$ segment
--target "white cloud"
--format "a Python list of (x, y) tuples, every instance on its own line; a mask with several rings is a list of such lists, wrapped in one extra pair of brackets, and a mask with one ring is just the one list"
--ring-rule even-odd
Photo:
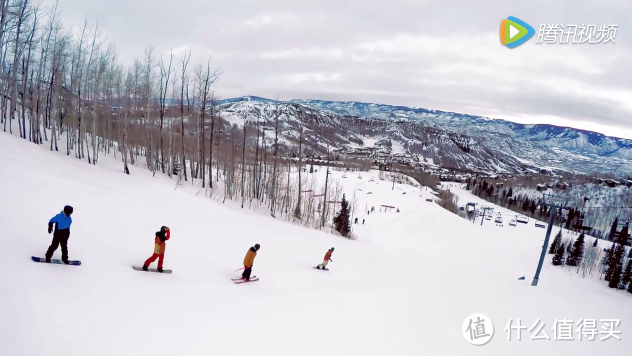
[(311, 48), (307, 49), (299, 48), (292, 48), (292, 49), (280, 51), (272, 52), (264, 52), (261, 56), (262, 59), (289, 59), (304, 58), (308, 57), (324, 59), (334, 58), (337, 59), (343, 58), (343, 51), (339, 49), (329, 49)]
[(298, 84), (298, 83), (315, 82), (334, 82), (339, 81), (342, 77), (342, 73), (334, 73), (330, 74), (324, 73), (296, 73), (289, 76), (288, 78), (288, 82)]
[[(102, 31), (116, 43), (121, 61), (129, 65), (149, 45), (155, 45), (157, 53), (188, 47), (192, 52), (192, 64), (205, 62), (212, 53), (212, 63), (224, 73), (214, 87), (220, 97), (251, 95), (291, 98), (368, 101), (398, 105), (404, 105), (501, 117), (595, 128), (632, 130), (632, 75), (629, 60), (632, 56), (632, 27), (626, 26), (632, 9), (631, 2), (595, 2), (591, 1), (555, 2), (540, 0), (519, 3), (496, 0), (474, 2), (451, 0), (439, 2), (403, 0), (372, 0), (336, 2), (329, 0), (296, 1), (292, 0), (249, 1), (181, 0), (175, 3), (169, 0), (59, 0), (63, 9), (62, 18), (67, 25), (81, 24), (85, 16), (99, 21)], [(540, 24), (619, 23), (615, 45), (587, 45), (535, 44), (536, 36), (520, 47), (511, 50), (501, 46), (498, 36), (500, 21), (510, 14), (515, 15), (538, 29)]]

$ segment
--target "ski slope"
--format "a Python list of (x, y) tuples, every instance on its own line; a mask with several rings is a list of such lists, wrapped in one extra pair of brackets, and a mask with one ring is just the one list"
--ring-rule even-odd
[[(427, 201), (431, 192), (383, 181), (369, 182), (370, 173), (348, 174), (344, 180), (340, 171), (331, 175), (344, 183), (348, 198), (356, 194), (359, 210), (375, 205), (375, 214), (359, 213), (366, 225), (354, 225), (355, 241), (298, 226), (206, 197), (199, 189), (188, 185), (177, 189), (173, 179), (132, 166), (130, 176), (121, 173), (122, 163), (103, 156), (96, 166), (0, 132), (0, 227), (0, 259), (5, 263), (0, 272), (0, 355), (14, 356), (39, 355), (219, 355), (223, 356), (454, 355), (568, 355), (621, 354), (631, 346), (632, 294), (610, 290), (604, 281), (577, 277), (574, 271), (552, 266), (548, 254), (538, 287), (530, 286), (541, 248), (544, 230), (473, 224)], [(46, 232), (48, 220), (68, 203), (75, 207), (69, 243), (70, 258), (82, 260), (81, 267), (31, 263), (30, 255), (43, 256), (52, 238)], [(621, 340), (578, 341), (554, 341), (552, 327), (556, 318), (577, 321), (581, 318), (620, 319)], [(174, 269), (171, 275), (133, 271), (131, 265), (139, 265), (153, 253), (153, 233), (166, 224), (173, 230), (167, 243), (164, 268)], [(495, 337), (485, 346), (473, 346), (463, 337), (462, 324), (468, 315), (481, 312), (494, 320)], [(510, 318), (531, 327), (539, 317), (550, 340), (530, 340), (533, 334), (524, 329), (521, 341), (508, 341), (504, 328)], [(229, 279), (238, 276), (246, 250), (256, 243), (262, 244), (252, 271), (260, 281), (237, 285)], [(330, 247), (336, 247), (328, 272), (313, 269)], [(377, 212), (381, 203), (398, 207), (400, 212)], [(324, 180), (324, 170), (318, 170), (318, 180)]]

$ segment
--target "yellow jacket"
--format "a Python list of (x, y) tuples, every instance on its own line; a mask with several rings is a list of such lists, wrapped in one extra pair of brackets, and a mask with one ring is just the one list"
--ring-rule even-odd
[(244, 259), (244, 266), (252, 266), (257, 253), (255, 248), (253, 247), (251, 247), (248, 251)]

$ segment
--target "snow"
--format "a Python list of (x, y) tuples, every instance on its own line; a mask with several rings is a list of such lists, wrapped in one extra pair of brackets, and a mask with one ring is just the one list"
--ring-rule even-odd
[[(613, 291), (596, 278), (582, 278), (564, 268), (551, 266), (548, 254), (538, 287), (529, 286), (540, 254), (544, 230), (473, 224), (428, 201), (432, 191), (380, 180), (374, 172), (362, 172), (363, 180), (350, 172), (342, 181), (349, 200), (356, 196), (359, 218), (367, 223), (354, 225), (355, 241), (280, 221), (204, 195), (204, 190), (189, 183), (177, 189), (173, 179), (132, 166), (130, 176), (121, 173), (123, 163), (103, 155), (95, 167), (62, 152), (53, 152), (5, 133), (0, 133), (0, 166), (5, 167), (0, 179), (1, 257), (7, 267), (0, 274), (0, 355), (251, 355), (457, 355), (570, 355), (621, 354), (630, 347), (632, 294)], [(593, 318), (598, 319), (619, 318), (622, 341), (614, 340), (576, 341), (530, 340), (531, 334), (525, 330), (520, 341), (508, 341), (504, 329), (510, 317), (529, 327), (539, 318), (546, 324), (544, 330), (552, 339), (555, 319)], [(52, 236), (45, 233), (48, 220), (67, 204), (74, 205), (72, 233), (69, 242), (70, 258), (83, 261), (80, 267), (32, 263), (30, 255), (43, 256)], [(134, 271), (130, 266), (139, 265), (153, 252), (153, 234), (161, 225), (169, 225), (173, 234), (166, 247), (165, 267), (175, 271), (170, 275)], [(466, 342), (460, 329), (467, 315), (483, 312), (495, 322), (495, 336), (489, 344), (478, 348)], [(256, 243), (262, 244), (252, 272), (261, 279), (253, 283), (236, 285), (229, 280), (237, 275), (247, 249)], [(327, 273), (313, 269), (332, 245), (336, 248)], [(381, 204), (397, 206), (401, 211), (378, 212)], [(362, 211), (373, 205), (377, 212), (368, 215)], [(324, 181), (324, 169), (317, 170), (318, 181)], [(344, 172), (333, 171), (332, 178), (339, 179)]]
[(392, 153), (395, 154), (402, 154), (406, 153), (406, 149), (405, 148), (400, 142), (396, 141), (392, 141)]

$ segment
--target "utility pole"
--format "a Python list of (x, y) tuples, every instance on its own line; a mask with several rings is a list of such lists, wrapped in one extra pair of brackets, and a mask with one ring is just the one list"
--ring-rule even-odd
[(546, 254), (549, 241), (552, 229), (555, 216), (557, 213), (563, 210), (569, 210), (570, 208), (566, 206), (568, 200), (565, 200), (563, 204), (545, 203), (544, 196), (560, 198), (563, 197), (547, 194), (543, 196), (543, 204), (549, 207), (550, 215), (549, 223), (547, 229), (545, 239), (543, 244), (541, 253), (539, 261), (535, 275), (531, 285), (533, 286), (537, 286), (544, 259)]

